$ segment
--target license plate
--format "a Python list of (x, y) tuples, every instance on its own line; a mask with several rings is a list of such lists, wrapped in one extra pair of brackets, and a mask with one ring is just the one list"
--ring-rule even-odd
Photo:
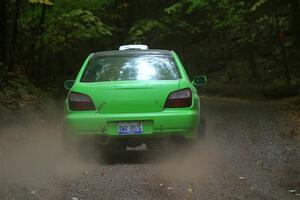
[(118, 131), (119, 135), (128, 135), (137, 134), (141, 134), (143, 133), (143, 129), (142, 122), (118, 122)]

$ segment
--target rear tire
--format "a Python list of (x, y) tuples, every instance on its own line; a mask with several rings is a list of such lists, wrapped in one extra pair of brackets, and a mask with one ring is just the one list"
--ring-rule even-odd
[(101, 154), (101, 160), (105, 162), (104, 163), (108, 164), (116, 162), (122, 153), (126, 153), (126, 145), (117, 143), (118, 144), (115, 144), (111, 143), (113, 144), (101, 145), (99, 146)]

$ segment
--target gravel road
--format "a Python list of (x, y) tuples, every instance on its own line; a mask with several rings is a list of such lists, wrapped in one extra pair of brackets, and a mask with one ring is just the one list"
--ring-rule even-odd
[(231, 200), (245, 199), (254, 200), (287, 200), (300, 199), (300, 141), (291, 134), (299, 131), (297, 125), (289, 119), (288, 114), (281, 110), (279, 102), (259, 102), (212, 98), (203, 98), (202, 109), (207, 122), (207, 136), (206, 141), (184, 151), (180, 152), (175, 149), (173, 154), (166, 156), (158, 152), (130, 151), (116, 156), (108, 162), (103, 161), (97, 151), (91, 151), (83, 155), (77, 155), (67, 156), (62, 153), (59, 117), (56, 116), (49, 120), (33, 119), (35, 114), (18, 118), (14, 124), (1, 124), (0, 131), (0, 200), (38, 199), (69, 200), (114, 199), (119, 200), (176, 199)]

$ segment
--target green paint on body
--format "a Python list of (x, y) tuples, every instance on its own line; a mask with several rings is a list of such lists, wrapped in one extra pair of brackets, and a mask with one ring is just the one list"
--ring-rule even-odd
[[(65, 102), (65, 125), (68, 131), (76, 135), (103, 135), (116, 138), (134, 138), (138, 137), (147, 138), (162, 138), (172, 136), (180, 136), (192, 139), (196, 136), (195, 131), (198, 126), (200, 115), (200, 108), (199, 97), (196, 89), (189, 79), (181, 62), (175, 52), (169, 50), (169, 55), (174, 61), (179, 74), (179, 78), (175, 80), (131, 80), (113, 81), (83, 82), (81, 81), (89, 61), (95, 54), (90, 54), (80, 70), (73, 86), (69, 91), (88, 95), (94, 103), (96, 109), (91, 111), (73, 111), (68, 108), (68, 97)], [(164, 105), (170, 93), (184, 88), (190, 88), (192, 92), (192, 103), (190, 107), (178, 108), (164, 108)], [(133, 121), (142, 122), (143, 133), (130, 135), (120, 135), (118, 132), (118, 122), (135, 122)], [(121, 51), (114, 51), (119, 53)]]

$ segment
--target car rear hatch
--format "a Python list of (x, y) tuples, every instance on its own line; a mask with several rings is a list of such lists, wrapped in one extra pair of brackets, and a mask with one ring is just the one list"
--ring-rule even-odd
[(163, 110), (164, 104), (170, 92), (174, 91), (179, 89), (180, 80), (155, 80), (153, 81), (110, 81), (104, 82), (84, 83), (80, 83), (76, 85), (73, 89), (73, 91), (89, 95), (94, 103), (98, 113), (102, 114), (133, 113), (140, 113), (159, 112)]

